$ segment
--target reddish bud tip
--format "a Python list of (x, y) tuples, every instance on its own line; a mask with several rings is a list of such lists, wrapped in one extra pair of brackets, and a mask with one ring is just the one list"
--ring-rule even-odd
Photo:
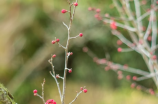
[(52, 57), (53, 58), (57, 57), (56, 56), (55, 53)]
[(66, 13), (68, 11), (64, 9), (63, 10), (62, 8), (61, 13)]
[(56, 78), (59, 78), (59, 74), (58, 75), (57, 73)]
[(104, 71), (107, 71), (111, 68), (108, 66), (107, 65), (104, 69), (106, 70)]
[(113, 30), (117, 29), (116, 22), (114, 20), (110, 25), (111, 29), (113, 29)]
[(124, 64), (123, 67), (123, 69), (128, 69), (128, 65), (126, 64)]
[(137, 80), (137, 77), (135, 76), (134, 75), (132, 79), (134, 80)]
[(156, 54), (155, 56), (154, 54), (152, 57), (153, 60), (156, 60), (157, 58)]
[(83, 52), (88, 52), (88, 48), (87, 47), (83, 47)]
[(80, 33), (79, 36), (82, 37), (83, 35), (83, 33)]
[(128, 74), (126, 77), (127, 80), (130, 80), (131, 78), (130, 74), (129, 76)]
[(94, 9), (91, 7), (89, 7), (88, 10), (91, 11)]
[(109, 14), (107, 13), (106, 12), (105, 17), (109, 17)]
[(68, 72), (71, 73), (72, 73), (72, 69), (69, 69)]
[(53, 40), (52, 43), (53, 44), (55, 44), (57, 42)]
[(80, 90), (83, 90), (83, 87), (81, 87)]
[(38, 92), (37, 91), (36, 89), (34, 90), (33, 91), (34, 94)]
[(133, 83), (131, 84), (131, 88), (133, 88), (137, 85), (134, 83)]
[(73, 52), (70, 52), (70, 55), (73, 55)]
[(87, 93), (87, 89), (84, 89), (83, 92), (86, 93)]
[(117, 45), (122, 45), (123, 42), (121, 40), (117, 40)]
[(37, 93), (34, 93), (34, 96), (37, 96)]
[(74, 6), (78, 6), (78, 3), (76, 2), (75, 1)]
[(100, 13), (101, 10), (100, 9), (96, 9), (96, 12), (99, 13)]
[(50, 100), (47, 100), (45, 104), (56, 104), (56, 102), (52, 99), (48, 99)]
[(136, 88), (137, 90), (141, 90), (141, 86), (139, 84)]
[(61, 40), (57, 39), (56, 38), (56, 42), (59, 42)]
[(117, 50), (118, 52), (122, 52), (122, 48), (119, 47)]

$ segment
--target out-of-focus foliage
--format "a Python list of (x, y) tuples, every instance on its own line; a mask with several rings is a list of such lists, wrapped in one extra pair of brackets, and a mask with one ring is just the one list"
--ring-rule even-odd
[[(62, 22), (69, 23), (69, 18), (68, 14), (62, 14), (60, 9), (68, 9), (68, 6), (66, 0), (0, 0), (0, 4), (1, 8), (0, 13), (0, 82), (4, 83), (10, 91), (14, 94), (15, 100), (19, 104), (39, 104), (43, 102), (36, 97), (34, 97), (32, 91), (36, 88), (40, 94), (41, 88), (41, 84), (44, 77), (46, 80), (45, 91), (45, 95), (46, 99), (56, 99), (57, 103), (59, 103), (59, 97), (54, 79), (50, 76), (49, 71), (51, 70), (51, 66), (49, 65), (47, 60), (50, 58), (51, 54), (58, 54), (54, 61), (56, 73), (63, 74), (64, 62), (64, 50), (56, 45), (52, 45), (51, 41), (56, 37), (60, 39), (61, 44), (65, 44), (67, 37), (67, 31)], [(105, 57), (105, 53), (110, 53), (110, 59), (116, 62), (123, 64), (128, 64), (133, 67), (141, 68), (145, 69), (146, 67), (142, 59), (135, 53), (125, 53), (121, 54), (116, 52), (116, 46), (115, 46), (117, 38), (111, 35), (108, 25), (104, 24), (100, 21), (95, 20), (94, 13), (87, 10), (89, 6), (101, 8), (103, 14), (104, 13), (108, 12), (112, 15), (117, 15), (115, 8), (111, 8), (111, 0), (79, 0), (79, 5), (76, 12), (75, 18), (73, 22), (71, 34), (72, 36), (76, 36), (81, 32), (85, 35), (81, 38), (73, 39), (70, 44), (70, 49), (74, 54), (70, 58), (69, 63), (69, 67), (73, 69), (73, 73), (68, 74), (67, 95), (67, 103), (71, 101), (75, 96), (75, 91), (78, 90), (82, 86), (86, 85), (88, 90), (88, 94), (82, 94), (77, 100), (76, 104), (86, 103), (87, 104), (115, 104), (119, 101), (121, 102), (117, 104), (121, 104), (122, 98), (118, 99), (118, 96), (124, 96), (133, 91), (127, 90), (125, 86), (129, 86), (129, 82), (125, 84), (124, 88), (128, 93), (118, 92), (123, 90), (115, 91), (124, 81), (117, 81), (117, 76), (112, 72), (105, 72), (103, 68), (98, 66), (94, 63), (92, 58), (87, 55), (88, 54), (82, 52), (82, 48), (87, 45), (97, 55), (101, 58)], [(134, 92), (138, 102), (143, 95), (145, 99), (148, 97), (147, 95), (140, 94), (140, 92)], [(146, 85), (152, 85), (151, 81)], [(141, 103), (139, 104), (150, 104), (152, 103)], [(138, 62), (136, 64), (135, 62), (136, 57)], [(150, 97), (149, 101), (155, 98)], [(156, 104), (154, 99), (152, 104)], [(126, 100), (130, 98), (125, 97)], [(111, 90), (116, 89), (113, 91)]]
[(16, 104), (13, 99), (13, 97), (7, 89), (8, 88), (5, 88), (0, 82), (0, 104)]

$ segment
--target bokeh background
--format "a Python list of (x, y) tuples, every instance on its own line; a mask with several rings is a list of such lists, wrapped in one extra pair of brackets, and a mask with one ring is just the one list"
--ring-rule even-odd
[[(67, 37), (67, 31), (61, 22), (69, 23), (69, 14), (61, 14), (61, 9), (69, 9), (66, 0), (0, 0), (0, 8), (1, 6), (0, 15), (0, 82), (4, 84), (14, 96), (15, 101), (19, 104), (42, 104), (42, 100), (37, 97), (33, 96), (33, 90), (36, 89), (41, 93), (41, 84), (44, 78), (46, 79), (45, 88), (45, 99), (54, 99), (59, 104), (60, 104), (59, 96), (54, 79), (50, 76), (49, 71), (51, 71), (51, 67), (48, 62), (48, 60), (51, 56), (51, 54), (56, 54), (57, 56), (54, 61), (56, 73), (63, 74), (64, 62), (64, 50), (56, 44), (52, 46), (51, 41), (56, 37), (60, 39), (61, 44), (65, 44)], [(110, 30), (109, 25), (95, 19), (94, 12), (88, 11), (88, 7), (93, 7), (100, 8), (102, 14), (108, 13), (114, 16), (118, 15), (116, 10), (113, 6), (111, 0), (79, 0), (79, 5), (77, 8), (72, 27), (71, 36), (77, 36), (81, 31), (84, 35), (84, 37), (71, 40), (69, 51), (73, 52), (73, 56), (70, 57), (68, 66), (73, 69), (72, 73), (67, 75), (66, 103), (68, 103), (73, 100), (76, 94), (76, 91), (79, 91), (81, 86), (86, 86), (88, 93), (82, 93), (74, 104), (157, 104), (158, 101), (156, 97), (135, 89), (130, 89), (130, 82), (125, 80), (117, 80), (117, 74), (112, 71), (106, 72), (102, 66), (95, 64), (92, 58), (82, 51), (82, 48), (86, 46), (90, 49), (100, 58), (104, 58), (107, 53), (110, 57), (108, 59), (121, 64), (127, 64), (131, 67), (139, 68), (144, 70), (148, 70), (141, 56), (135, 52), (121, 53), (117, 53), (116, 37), (112, 35)], [(154, 82), (150, 79), (139, 83), (147, 87), (155, 88)]]

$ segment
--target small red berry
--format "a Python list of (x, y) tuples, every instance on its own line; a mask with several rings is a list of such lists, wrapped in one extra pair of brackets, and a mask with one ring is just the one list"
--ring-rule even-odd
[(104, 71), (107, 71), (111, 68), (108, 66), (107, 65), (104, 69), (106, 70)]
[(52, 43), (53, 44), (55, 44), (57, 42), (53, 40)]
[(130, 80), (131, 78), (130, 74), (129, 76), (128, 74), (126, 77), (127, 80)]
[(156, 54), (155, 56), (154, 54), (152, 57), (153, 60), (156, 60), (157, 58)]
[(128, 69), (128, 65), (126, 64), (124, 64), (123, 67), (123, 69)]
[(61, 40), (57, 39), (56, 38), (56, 42), (59, 42)]
[(155, 95), (155, 92), (154, 91), (150, 91), (151, 96), (152, 95)]
[(83, 33), (80, 33), (79, 36), (82, 37), (83, 35)]
[(113, 30), (117, 29), (116, 22), (114, 20), (110, 25), (111, 29), (115, 29)]
[(139, 44), (143, 44), (143, 40), (141, 38), (139, 41)]
[(122, 48), (119, 47), (117, 50), (119, 51), (117, 52), (122, 52)]
[(80, 90), (83, 90), (83, 87), (81, 87)]
[(120, 45), (122, 45), (123, 42), (121, 40), (117, 40), (117, 44)]
[(33, 89), (33, 93), (37, 93), (37, 92), (36, 88), (34, 91)]
[(34, 93), (34, 96), (37, 96), (37, 93)]
[(73, 52), (70, 52), (70, 55), (73, 55)]
[(134, 83), (133, 83), (131, 84), (131, 88), (133, 88), (137, 85)]
[(152, 37), (150, 36), (148, 36), (147, 40), (150, 41), (152, 40)]
[(109, 14), (107, 13), (106, 12), (105, 17), (109, 17)]
[(87, 47), (83, 47), (83, 52), (88, 52), (88, 48)]
[(59, 78), (59, 74), (58, 75), (57, 73), (56, 78)]
[(96, 12), (99, 13), (100, 13), (101, 10), (100, 9), (96, 9)]
[(47, 100), (45, 104), (56, 104), (56, 102), (52, 99), (48, 99), (50, 100)]
[(66, 13), (68, 11), (64, 9), (63, 10), (62, 8), (61, 13)]
[(53, 58), (57, 57), (56, 56), (55, 53), (52, 57)]
[(94, 9), (91, 7), (89, 7), (88, 10), (91, 11)]
[(118, 75), (118, 79), (120, 80), (124, 77), (122, 75)]
[(122, 73), (122, 71), (117, 71), (117, 74), (121, 75)]
[(72, 69), (69, 69), (68, 72), (71, 73), (72, 73)]
[(134, 80), (137, 80), (137, 77), (135, 76), (134, 75), (132, 79)]
[(136, 88), (137, 90), (141, 90), (141, 86), (139, 84)]
[(76, 2), (75, 1), (74, 6), (78, 6), (78, 3)]
[(87, 93), (87, 89), (84, 89), (83, 92), (86, 93)]
[(152, 90), (154, 89), (149, 89), (149, 93), (152, 95), (154, 95), (156, 93)]

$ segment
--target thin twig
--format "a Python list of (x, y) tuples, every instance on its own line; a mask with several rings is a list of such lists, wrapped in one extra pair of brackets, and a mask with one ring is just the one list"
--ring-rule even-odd
[(58, 47), (63, 47), (61, 48), (66, 49), (66, 47), (65, 47), (58, 42), (56, 43), (60, 46)]
[(78, 97), (83, 91), (81, 91), (78, 93), (77, 94), (74, 100), (73, 100), (68, 104), (72, 104)]
[(42, 98), (44, 99), (42, 99), (44, 104), (45, 104), (44, 95), (44, 88), (45, 80), (44, 78), (42, 85), (41, 83), (42, 87)]
[(51, 70), (50, 73), (53, 78), (54, 78), (57, 85), (58, 90), (60, 97), (61, 102), (62, 100), (62, 96), (60, 88), (59, 83), (57, 80), (56, 76), (51, 73)]
[(69, 39), (73, 39), (79, 37), (79, 35), (78, 35), (74, 37), (70, 37)]

